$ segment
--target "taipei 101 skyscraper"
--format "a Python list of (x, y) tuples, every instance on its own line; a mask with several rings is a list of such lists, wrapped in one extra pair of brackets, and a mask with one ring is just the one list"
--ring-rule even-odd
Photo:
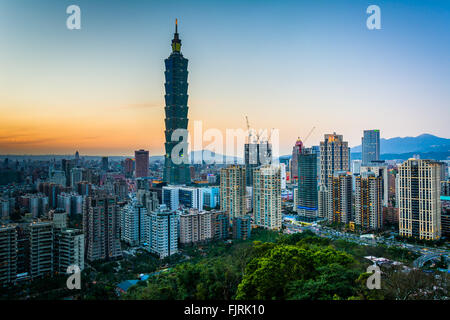
[[(184, 129), (187, 136), (188, 118), (188, 105), (187, 107), (188, 96), (187, 92), (188, 86), (187, 80), (188, 74), (187, 68), (188, 64), (188, 59), (184, 58), (181, 52), (181, 41), (179, 38), (177, 22), (176, 20), (174, 39), (172, 41), (172, 52), (169, 58), (165, 59), (165, 93), (165, 117), (165, 140), (166, 138), (165, 147), (165, 163), (164, 167), (163, 180), (169, 184), (190, 184), (191, 180), (188, 164), (188, 154), (184, 154), (182, 148), (178, 153), (178, 145), (182, 138), (172, 140), (172, 135), (175, 130), (180, 129)], [(177, 147), (175, 151), (178, 156), (178, 162), (174, 161), (172, 152), (175, 147)], [(187, 153), (187, 144), (185, 149)]]

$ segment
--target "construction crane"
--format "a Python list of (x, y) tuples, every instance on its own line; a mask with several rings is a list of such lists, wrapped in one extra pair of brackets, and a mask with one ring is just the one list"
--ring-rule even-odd
[(245, 116), (248, 132), (248, 142), (250, 145), (252, 138), (252, 132), (249, 122), (247, 115)]
[(310, 137), (315, 128), (315, 127), (314, 125), (307, 135), (303, 140), (304, 141), (302, 141), (304, 145), (306, 141), (309, 137)]

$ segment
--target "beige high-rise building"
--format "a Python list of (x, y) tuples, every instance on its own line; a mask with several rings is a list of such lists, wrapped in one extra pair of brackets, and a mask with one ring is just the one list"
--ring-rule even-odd
[(205, 242), (210, 240), (214, 237), (213, 230), (214, 232), (212, 217), (213, 216), (212, 212), (204, 211), (200, 211), (200, 212), (196, 209), (188, 209), (190, 210), (180, 215), (180, 244), (193, 244), (201, 242)]
[(334, 133), (332, 134), (325, 134), (324, 141), (320, 141), (320, 180), (319, 184), (320, 188), (319, 195), (319, 217), (326, 217), (331, 218), (333, 215), (332, 208), (328, 205), (331, 201), (320, 201), (332, 197), (330, 186), (334, 173), (340, 171), (349, 171), (349, 153), (348, 142), (343, 140), (343, 136)]
[(406, 237), (415, 237), (427, 240), (435, 240), (441, 238), (441, 212), (440, 189), (441, 163), (431, 160), (409, 159), (398, 167), (398, 196), (399, 218), (399, 235)]
[(382, 228), (382, 215), (383, 211), (382, 206), (383, 182), (383, 178), (375, 173), (374, 172), (366, 171), (356, 176), (355, 181), (355, 224), (361, 226), (361, 228), (375, 230)]
[(231, 165), (226, 168), (221, 169), (220, 184), (220, 205), (221, 211), (225, 211), (229, 216), (231, 220), (237, 217), (243, 217), (246, 213), (246, 170), (244, 166), (235, 165)]
[(254, 170), (253, 175), (253, 223), (258, 226), (273, 230), (280, 230), (282, 223), (281, 200), (281, 171), (279, 166), (267, 165)]
[(324, 141), (320, 141), (320, 163), (321, 169), (320, 184), (327, 186), (329, 181), (333, 176), (334, 172), (339, 171), (349, 171), (349, 153), (348, 142), (344, 141), (342, 135), (338, 135), (335, 133), (331, 134), (325, 134)]

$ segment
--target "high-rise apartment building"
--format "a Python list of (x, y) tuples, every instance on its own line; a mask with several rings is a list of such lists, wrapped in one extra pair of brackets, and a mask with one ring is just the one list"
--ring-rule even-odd
[[(349, 153), (348, 142), (343, 140), (343, 135), (331, 134), (325, 134), (324, 141), (320, 141), (320, 180), (319, 185), (321, 186), (319, 189), (319, 217), (323, 218), (327, 217), (333, 219), (333, 208), (327, 205), (332, 203), (328, 200), (332, 197), (330, 183), (333, 179), (334, 173), (340, 171), (349, 171)], [(325, 199), (329, 199), (326, 201), (321, 201)]]
[(431, 240), (438, 240), (441, 236), (441, 208), (440, 191), (441, 163), (429, 160), (410, 159), (402, 163), (398, 168), (398, 187), (399, 225), (399, 235), (406, 237), (416, 237), (420, 239)]
[(211, 240), (214, 236), (213, 232), (214, 232), (213, 216), (212, 212), (204, 211), (200, 211), (196, 209), (189, 209), (188, 211), (180, 214), (180, 233), (179, 238), (182, 245), (190, 244), (201, 243)]
[(63, 192), (64, 193), (60, 193), (57, 197), (57, 208), (59, 209), (63, 209), (69, 216), (72, 215), (77, 214), (82, 214), (82, 209), (83, 197), (80, 195), (74, 192), (67, 193)]
[(176, 212), (168, 209), (165, 205), (161, 205), (157, 210), (149, 214), (149, 244), (150, 242), (149, 250), (163, 258), (178, 253), (178, 218)]
[(146, 217), (148, 213), (146, 207), (138, 202), (136, 198), (132, 198), (132, 200), (121, 209), (121, 239), (125, 242), (132, 246), (136, 246), (143, 245), (148, 242), (148, 235), (146, 234), (148, 231), (145, 226), (147, 222)]
[(383, 178), (373, 172), (367, 171), (356, 176), (355, 181), (355, 224), (361, 226), (362, 229), (367, 230), (367, 229), (374, 230), (382, 229), (383, 218), (382, 197), (382, 188)]
[(253, 223), (258, 226), (273, 230), (280, 230), (282, 225), (281, 198), (281, 171), (279, 166), (267, 165), (254, 169), (253, 176)]
[(335, 133), (331, 134), (325, 134), (325, 140), (320, 142), (321, 172), (321, 176), (320, 183), (323, 185), (328, 186), (328, 182), (333, 176), (334, 172), (339, 171), (349, 171), (349, 153), (348, 142), (344, 141), (342, 135), (338, 135)]
[(116, 197), (103, 195), (97, 195), (95, 196), (86, 197), (83, 203), (83, 227), (85, 238), (85, 247), (86, 257), (88, 261), (106, 260), (118, 258), (122, 256), (120, 244), (120, 213)]
[(148, 177), (149, 175), (149, 151), (144, 150), (140, 149), (142, 150), (135, 151), (135, 177), (137, 178), (144, 177)]
[(383, 206), (388, 206), (389, 198), (389, 181), (388, 168), (387, 164), (384, 163), (384, 161), (377, 161), (373, 160), (369, 166), (362, 165), (360, 169), (360, 173), (367, 172), (371, 172), (375, 173), (376, 176), (380, 176), (382, 179), (382, 188), (381, 192), (382, 196), (382, 202)]
[(236, 217), (233, 221), (232, 229), (232, 233), (233, 239), (246, 240), (250, 238), (251, 236), (251, 217), (247, 215), (246, 216)]
[(165, 128), (165, 160), (163, 176), (163, 180), (169, 184), (187, 184), (191, 182), (189, 167), (189, 155), (187, 154), (187, 141), (184, 143), (185, 148), (181, 148), (177, 154), (177, 159), (173, 159), (173, 150), (181, 141), (182, 137), (179, 137), (173, 141), (172, 136), (177, 129), (183, 130), (186, 135), (185, 138), (187, 140), (188, 116), (188, 96), (187, 92), (188, 88), (188, 59), (184, 58), (181, 52), (181, 42), (176, 25), (174, 37), (172, 41), (172, 53), (165, 61), (165, 92), (166, 90), (165, 99)]
[(26, 226), (29, 242), (29, 272), (32, 279), (39, 278), (47, 275), (51, 275), (54, 271), (54, 232), (53, 223), (49, 222), (32, 222)]
[(348, 224), (352, 219), (352, 176), (350, 172), (342, 171), (335, 171), (330, 181), (328, 193), (328, 207), (332, 209), (329, 212), (329, 216), (327, 217), (330, 222), (341, 223)]
[(215, 240), (221, 240), (228, 239), (229, 237), (229, 227), (230, 229), (229, 219), (228, 215), (225, 212), (221, 211), (214, 211), (216, 210), (212, 211), (212, 212), (213, 236)]
[(69, 229), (65, 228), (60, 230), (55, 230), (55, 239), (54, 243), (55, 249), (55, 271), (64, 274), (66, 273), (69, 266), (78, 266), (82, 271), (85, 267), (84, 258), (85, 254), (84, 249), (84, 235), (81, 230), (75, 229)]
[(231, 165), (226, 168), (221, 169), (220, 184), (220, 205), (221, 211), (224, 211), (228, 214), (231, 221), (235, 218), (244, 216), (247, 212), (246, 207), (246, 171), (245, 167), (236, 165)]
[(158, 199), (157, 192), (151, 192), (153, 191), (139, 189), (136, 193), (136, 197), (137, 203), (143, 206), (147, 209), (147, 212), (151, 212), (157, 209), (159, 205), (159, 201)]
[(18, 250), (16, 225), (0, 225), (0, 286), (6, 286), (10, 284), (15, 282), (17, 273), (17, 252)]

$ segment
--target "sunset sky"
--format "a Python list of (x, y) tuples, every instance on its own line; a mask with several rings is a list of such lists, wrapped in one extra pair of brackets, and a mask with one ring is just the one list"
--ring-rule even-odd
[[(426, 132), (450, 139), (450, 1), (394, 1), (338, 1), (334, 0), (294, 1), (207, 0), (203, 1), (83, 0), (0, 0), (0, 154), (71, 154), (78, 150), (83, 155), (132, 155), (136, 149), (148, 149), (151, 155), (164, 154), (164, 59), (169, 56), (175, 18), (178, 18), (183, 55), (189, 59), (189, 122), (202, 119), (204, 128), (246, 128), (245, 114), (254, 128), (276, 128), (280, 130), (280, 154), (289, 154), (298, 136), (305, 136), (314, 125), (316, 129), (305, 144), (317, 145), (325, 133), (338, 132), (352, 146), (359, 145), (363, 129), (380, 129), (382, 138), (401, 136), (415, 136)], [(67, 30), (66, 25), (66, 9), (71, 3), (81, 7), (81, 30)], [(366, 29), (366, 8), (372, 4), (380, 5), (382, 30)]]

